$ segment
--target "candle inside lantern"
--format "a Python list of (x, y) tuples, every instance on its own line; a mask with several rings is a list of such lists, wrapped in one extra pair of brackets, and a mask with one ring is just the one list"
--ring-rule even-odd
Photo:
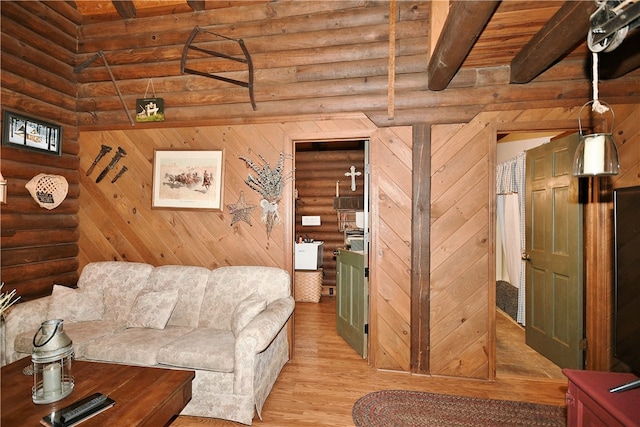
[(339, 181), (336, 181), (336, 197), (339, 197)]
[(62, 392), (61, 391), (61, 365), (58, 363), (53, 363), (48, 365), (43, 368), (43, 392), (48, 395)]
[(604, 172), (605, 136), (603, 135), (585, 136), (584, 145), (585, 143), (584, 154), (584, 174), (595, 175)]

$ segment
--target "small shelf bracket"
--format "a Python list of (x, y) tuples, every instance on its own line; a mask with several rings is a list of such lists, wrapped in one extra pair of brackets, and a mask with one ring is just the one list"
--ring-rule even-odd
[[(249, 53), (242, 39), (235, 39), (211, 32), (196, 26), (190, 35), (184, 47), (181, 60), (181, 74), (187, 73), (215, 79), (243, 87), (248, 88), (251, 105), (254, 111), (257, 109), (254, 97), (253, 86), (254, 77), (253, 64)], [(203, 53), (219, 58), (231, 60), (247, 64), (248, 68), (248, 81), (242, 81), (221, 76), (214, 74), (193, 69), (186, 66), (187, 57), (189, 50), (197, 51)], [(208, 33), (221, 38), (237, 42), (245, 57), (237, 57), (203, 48), (193, 45), (194, 40), (199, 33)]]

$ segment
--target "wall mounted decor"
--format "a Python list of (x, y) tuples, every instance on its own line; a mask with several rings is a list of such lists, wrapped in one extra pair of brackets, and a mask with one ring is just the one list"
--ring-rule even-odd
[(65, 177), (60, 175), (52, 175), (41, 173), (32, 178), (25, 186), (31, 195), (33, 199), (37, 202), (39, 206), (49, 210), (51, 210), (59, 206), (64, 200), (68, 193), (68, 183)]
[[(153, 122), (164, 121), (165, 117), (164, 112), (164, 99), (156, 97), (155, 90), (152, 79), (149, 79), (145, 93), (143, 98), (136, 99), (136, 122)], [(150, 85), (152, 89), (153, 97), (147, 97)]]
[[(193, 74), (214, 79), (221, 81), (248, 88), (250, 100), (253, 110), (257, 111), (253, 88), (254, 75), (253, 64), (250, 54), (242, 39), (235, 39), (218, 34), (196, 26), (190, 35), (183, 49), (181, 61), (181, 74)], [(190, 50), (208, 55), (212, 58), (234, 61), (247, 64), (248, 80), (243, 81), (211, 73), (205, 70), (198, 70), (185, 66), (188, 59), (188, 54)], [(242, 56), (236, 55), (231, 55), (223, 52), (215, 51), (194, 45), (195, 39), (197, 35), (201, 35), (199, 42), (207, 43), (225, 41), (237, 43), (242, 52)]]
[(86, 176), (89, 176), (93, 171), (98, 162), (108, 153), (112, 150), (112, 147), (103, 144), (102, 143), (100, 152), (97, 155), (92, 164), (89, 168), (86, 173)]
[(58, 125), (22, 115), (11, 111), (5, 110), (3, 116), (3, 144), (9, 146), (27, 149), (39, 152), (57, 155), (61, 155), (62, 135), (62, 127)]
[(232, 220), (230, 225), (232, 226), (238, 222), (243, 221), (247, 223), (251, 226), (252, 225), (250, 216), (252, 211), (258, 206), (255, 205), (247, 204), (244, 197), (244, 192), (240, 190), (240, 194), (238, 200), (235, 204), (228, 204), (227, 207), (229, 211), (233, 216)]
[(121, 158), (126, 156), (126, 151), (122, 147), (118, 147), (116, 152), (110, 162), (102, 171), (96, 180), (96, 184), (100, 182), (106, 177), (110, 170), (114, 168)]
[(266, 160), (262, 155), (258, 155), (263, 164), (257, 164), (248, 158), (243, 156), (239, 157), (250, 168), (257, 174), (254, 177), (250, 172), (245, 182), (248, 186), (257, 192), (263, 197), (260, 203), (262, 210), (261, 221), (266, 224), (267, 237), (270, 237), (273, 226), (280, 222), (280, 217), (278, 208), (278, 204), (282, 196), (282, 191), (287, 182), (293, 180), (293, 171), (285, 176), (283, 176), (284, 166), (284, 159), (293, 157), (281, 151), (275, 168), (271, 168), (270, 164)]
[(98, 58), (102, 58), (104, 65), (107, 70), (111, 80), (116, 90), (118, 96), (120, 100), (131, 125), (131, 126), (135, 126), (135, 123), (127, 107), (123, 96), (112, 72), (106, 57), (102, 51), (99, 51), (92, 56), (79, 66), (78, 66), (73, 69), (74, 73), (78, 74), (82, 71)]
[(224, 161), (223, 150), (154, 150), (153, 173), (152, 208), (199, 209), (222, 210), (223, 196), (223, 177)]

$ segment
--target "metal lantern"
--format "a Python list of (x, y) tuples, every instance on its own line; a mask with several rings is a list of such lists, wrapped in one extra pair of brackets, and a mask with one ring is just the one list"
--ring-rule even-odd
[(74, 379), (71, 373), (71, 364), (74, 354), (72, 340), (63, 332), (63, 319), (54, 319), (43, 322), (33, 338), (32, 364), (34, 384), (32, 390), (32, 399), (35, 404), (47, 404), (63, 399), (73, 391), (74, 385)]
[[(584, 105), (580, 111), (579, 120), (579, 143), (574, 157), (573, 168), (573, 175), (578, 177), (618, 175), (620, 166), (617, 148), (611, 132), (599, 133), (584, 135), (582, 130), (581, 117), (582, 110), (588, 105), (595, 101), (590, 101)], [(613, 128), (613, 121), (615, 117), (612, 109), (605, 102), (600, 103), (606, 105), (612, 116), (611, 130)]]

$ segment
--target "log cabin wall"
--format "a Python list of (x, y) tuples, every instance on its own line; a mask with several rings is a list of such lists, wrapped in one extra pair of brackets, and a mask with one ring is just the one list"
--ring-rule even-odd
[[(334, 198), (336, 194), (336, 183), (338, 187), (337, 191), (340, 196), (364, 198), (364, 175), (356, 176), (356, 190), (352, 192), (350, 186), (351, 180), (343, 175), (354, 165), (357, 171), (363, 173), (364, 169), (364, 145), (359, 149), (350, 148), (353, 144), (348, 144), (347, 149), (339, 149), (343, 142), (324, 142), (319, 149), (317, 143), (310, 142), (296, 143), (295, 168), (295, 180), (294, 184), (297, 191), (297, 197), (295, 201), (296, 225), (296, 237), (309, 237), (315, 240), (324, 242), (323, 261), (323, 294), (330, 294), (335, 295), (336, 277), (336, 262), (334, 251), (344, 247), (345, 234), (340, 229), (337, 212), (334, 208)], [(302, 216), (319, 216), (321, 221), (320, 226), (302, 226)]]
[[(5, 283), (4, 292), (15, 288), (23, 300), (33, 299), (50, 293), (54, 283), (75, 285), (78, 275), (78, 238), (79, 210), (78, 131), (76, 124), (76, 85), (73, 70), (77, 45), (76, 22), (51, 10), (40, 2), (25, 2), (21, 4), (2, 2), (1, 39), (2, 45), (1, 68), (1, 89), (2, 108), (62, 126), (62, 156), (2, 146), (0, 154), (2, 160), (1, 171), (8, 184), (8, 203), (1, 206), (1, 280)], [(25, 187), (26, 183), (40, 173), (64, 176), (69, 185), (68, 194), (62, 204), (51, 210), (40, 207)]]

